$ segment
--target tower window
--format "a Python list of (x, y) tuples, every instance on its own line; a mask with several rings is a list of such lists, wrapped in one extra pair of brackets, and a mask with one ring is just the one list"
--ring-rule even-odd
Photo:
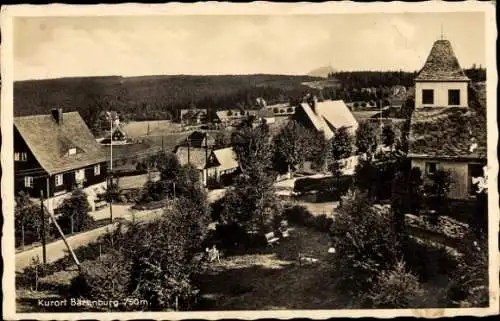
[(425, 104), (434, 104), (434, 90), (430, 89), (423, 89), (422, 92), (422, 103)]
[(455, 89), (452, 89), (448, 90), (448, 105), (451, 105), (456, 106), (460, 105), (460, 90)]
[(426, 174), (428, 175), (432, 175), (436, 173), (437, 169), (437, 163), (435, 162), (427, 162), (426, 165)]

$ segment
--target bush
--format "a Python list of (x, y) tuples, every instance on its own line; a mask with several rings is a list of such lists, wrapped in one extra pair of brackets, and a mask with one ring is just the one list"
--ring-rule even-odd
[(396, 263), (393, 269), (386, 271), (382, 271), (378, 277), (373, 287), (367, 296), (367, 301), (371, 304), (373, 308), (383, 308), (388, 309), (395, 308), (402, 309), (414, 306), (415, 299), (422, 297), (424, 292), (420, 285), (418, 278), (409, 271), (407, 270), (404, 262), (401, 261)]
[(305, 225), (307, 221), (311, 219), (312, 215), (304, 206), (296, 205), (294, 206), (285, 208), (284, 211), (284, 217), (291, 223), (293, 223), (299, 225)]
[(404, 258), (408, 267), (413, 273), (417, 275), (422, 282), (425, 282), (440, 274), (453, 274), (458, 265), (458, 259), (446, 250), (445, 246), (437, 246), (426, 242), (420, 241), (410, 238), (407, 243), (404, 249)]
[[(16, 204), (15, 211), (15, 242), (16, 246), (24, 245), (31, 244), (42, 239), (42, 230), (41, 209), (40, 205), (32, 202), (27, 194), (21, 192), (15, 199)], [(51, 236), (50, 230), (51, 222), (48, 212), (44, 211), (45, 219), (45, 234), (48, 240)]]
[(72, 290), (73, 294), (94, 300), (98, 298), (130, 298), (147, 299), (149, 303), (148, 309), (154, 311), (169, 309), (187, 309), (199, 291), (193, 286), (192, 279), (200, 270), (198, 263), (194, 261), (195, 253), (200, 251), (202, 241), (205, 237), (208, 223), (208, 212), (201, 201), (194, 203), (181, 197), (171, 207), (167, 208), (162, 216), (153, 221), (142, 224), (135, 222), (128, 223), (125, 230), (121, 232), (121, 227), (103, 239), (103, 244), (109, 245), (108, 253), (92, 264), (83, 266), (80, 275), (73, 280)]
[(327, 191), (331, 194), (337, 195), (339, 196), (345, 194), (348, 190), (353, 180), (351, 176), (345, 175), (338, 178), (334, 177), (316, 178), (301, 178), (296, 180), (294, 184), (294, 192), (299, 193), (305, 193), (316, 190), (323, 191)]
[(450, 300), (460, 307), (468, 308), (473, 307), (485, 307), (489, 305), (488, 276), (488, 246), (486, 237), (477, 239), (471, 230), (471, 234), (464, 237), (462, 245), (462, 252), (467, 253), (458, 261), (457, 268), (452, 275), (451, 280), (451, 285), (448, 292), (448, 296)]
[(62, 205), (57, 209), (61, 212), (61, 217), (59, 220), (59, 224), (62, 230), (66, 233), (70, 233), (84, 231), (90, 228), (94, 222), (94, 218), (88, 214), (89, 210), (89, 204), (87, 200), (87, 196), (81, 189), (77, 189), (72, 192), (71, 196), (63, 200)]
[(305, 207), (298, 205), (293, 206), (285, 208), (283, 217), (289, 222), (295, 224), (311, 228), (321, 232), (328, 232), (333, 222), (333, 219), (324, 214), (316, 216), (312, 215)]
[(96, 260), (83, 262), (81, 268), (79, 275), (72, 279), (69, 291), (73, 297), (92, 298), (92, 300), (100, 300), (107, 301), (111, 299), (123, 302), (124, 299), (130, 299), (128, 292), (128, 283), (130, 276), (130, 269), (125, 267), (130, 263), (123, 256), (115, 252), (116, 253), (106, 255)]
[(391, 227), (391, 215), (389, 210), (375, 210), (370, 203), (366, 195), (356, 191), (351, 191), (342, 200), (341, 205), (337, 208), (337, 212), (330, 230), (330, 235), (332, 243), (336, 250), (336, 254), (332, 261), (333, 275), (340, 280), (339, 284), (340, 290), (355, 296), (362, 294), (373, 285), (377, 277), (382, 271), (391, 269), (400, 255), (400, 248), (395, 234)]

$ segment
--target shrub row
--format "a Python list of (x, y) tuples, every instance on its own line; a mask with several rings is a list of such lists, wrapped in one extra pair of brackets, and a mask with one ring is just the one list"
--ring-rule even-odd
[(338, 201), (342, 195), (343, 195), (347, 192), (353, 181), (352, 177), (346, 175), (338, 178), (333, 177), (317, 178), (303, 178), (295, 180), (294, 191), (295, 193), (302, 194), (314, 191), (318, 191), (317, 201), (321, 202), (332, 201)]
[(311, 228), (321, 232), (328, 232), (333, 222), (333, 219), (324, 214), (316, 216), (314, 215), (303, 206), (297, 205), (292, 206), (288, 205), (289, 206), (285, 206), (284, 213), (284, 218), (288, 220), (288, 222), (295, 224), (300, 225)]

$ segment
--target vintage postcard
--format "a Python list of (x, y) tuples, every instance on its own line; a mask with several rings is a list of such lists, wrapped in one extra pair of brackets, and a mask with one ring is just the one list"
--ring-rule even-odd
[(60, 5), (2, 6), (1, 19), (1, 147), (3, 232), (2, 236), (4, 319), (76, 320), (81, 319), (222, 319), (372, 317), (417, 316), (421, 317), (497, 315), (499, 307), (497, 151), (496, 46), (495, 5), (488, 2), (366, 3), (340, 2), (284, 4), (265, 2), (143, 5), (137, 4), (78, 6)]

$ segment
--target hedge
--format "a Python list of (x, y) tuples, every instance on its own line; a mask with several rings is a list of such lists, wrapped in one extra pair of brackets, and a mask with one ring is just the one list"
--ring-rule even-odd
[(309, 178), (309, 177), (297, 179), (294, 185), (294, 192), (299, 193), (305, 193), (317, 190), (322, 191), (333, 191), (337, 192), (336, 194), (342, 195), (346, 193), (350, 186), (353, 181), (352, 176), (344, 175), (338, 178), (334, 177), (314, 178)]
[(324, 214), (316, 216), (314, 215), (304, 207), (299, 205), (285, 207), (284, 212), (284, 217), (291, 223), (311, 228), (321, 232), (328, 232), (333, 222), (333, 219)]

